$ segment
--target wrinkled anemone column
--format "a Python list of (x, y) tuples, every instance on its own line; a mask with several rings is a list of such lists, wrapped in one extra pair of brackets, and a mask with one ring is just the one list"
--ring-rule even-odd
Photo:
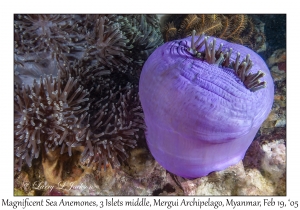
[(217, 38), (201, 36), (195, 36), (194, 31), (192, 36), (181, 40), (171, 41), (156, 49), (145, 63), (140, 77), (139, 92), (142, 106), (145, 116), (145, 122), (147, 127), (146, 138), (151, 152), (157, 161), (167, 170), (183, 177), (192, 178), (204, 176), (213, 171), (221, 170), (240, 161), (244, 156), (246, 151), (262, 123), (267, 118), (272, 106), (274, 94), (273, 80), (265, 63), (255, 52), (241, 45), (230, 43)]

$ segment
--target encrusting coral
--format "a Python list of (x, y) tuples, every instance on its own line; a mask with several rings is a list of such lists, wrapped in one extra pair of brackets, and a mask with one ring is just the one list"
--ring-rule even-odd
[(138, 79), (143, 63), (155, 48), (162, 44), (162, 37), (158, 27), (158, 18), (154, 15), (27, 15), (15, 15), (14, 23), (15, 51), (14, 61), (15, 65), (14, 106), (14, 127), (15, 169), (20, 170), (24, 164), (31, 166), (34, 159), (47, 158), (50, 154), (52, 163), (56, 163), (60, 155), (72, 156), (75, 151), (81, 153), (81, 164), (91, 166), (98, 170), (109, 165), (114, 168), (119, 166), (129, 155), (128, 149), (136, 147), (139, 139), (144, 137), (145, 125), (138, 95)]

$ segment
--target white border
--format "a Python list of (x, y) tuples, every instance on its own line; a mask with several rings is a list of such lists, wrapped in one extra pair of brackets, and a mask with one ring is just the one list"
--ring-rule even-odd
[[(1, 130), (0, 149), (1, 149), (0, 156), (1, 165), (0, 188), (1, 192), (0, 201), (2, 206), (2, 198), (8, 198), (14, 200), (19, 200), (19, 198), (13, 197), (13, 129), (13, 54), (13, 13), (114, 13), (118, 14), (123, 13), (143, 13), (162, 14), (185, 13), (254, 13), (287, 14), (287, 151), (287, 170), (287, 196), (283, 197), (275, 197), (274, 200), (283, 200), (288, 203), (289, 199), (294, 201), (299, 200), (299, 176), (300, 172), (299, 163), (299, 139), (297, 131), (299, 131), (299, 112), (300, 108), (299, 89), (299, 67), (296, 46), (300, 42), (295, 38), (299, 36), (299, 14), (296, 8), (299, 8), (288, 1), (271, 0), (231, 1), (218, 1), (214, 0), (204, 1), (199, 0), (195, 1), (160, 1), (156, 0), (148, 1), (122, 1), (118, 0), (104, 1), (71, 1), (53, 0), (49, 1), (25, 0), (16, 0), (6, 3), (7, 1), (0, 1), (1, 17), (0, 21), (1, 31), (1, 46), (0, 50), (1, 54), (1, 67), (2, 79), (0, 83), (1, 97), (1, 114), (0, 125)], [(76, 197), (76, 200), (94, 200), (98, 198), (88, 197)], [(264, 199), (253, 197), (238, 197), (243, 200)], [(117, 199), (132, 199), (135, 197), (113, 197)], [(161, 197), (165, 200), (172, 200), (177, 199), (174, 197)], [(225, 200), (226, 197), (213, 197), (214, 200)], [(108, 197), (99, 197), (100, 200), (108, 199)], [(59, 201), (60, 197), (50, 198)], [(67, 200), (73, 200), (75, 197), (68, 197)], [(167, 209), (165, 206), (156, 209)], [(33, 200), (39, 200), (36, 196)], [(180, 209), (174, 207), (171, 209)], [(149, 200), (154, 199), (148, 197)]]

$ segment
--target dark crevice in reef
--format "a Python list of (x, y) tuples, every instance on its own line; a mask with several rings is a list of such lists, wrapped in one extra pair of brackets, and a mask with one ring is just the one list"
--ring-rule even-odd
[(165, 192), (166, 193), (170, 193), (175, 192), (175, 188), (169, 183), (167, 183), (163, 188), (155, 190), (152, 195), (155, 196), (161, 195), (160, 194)]

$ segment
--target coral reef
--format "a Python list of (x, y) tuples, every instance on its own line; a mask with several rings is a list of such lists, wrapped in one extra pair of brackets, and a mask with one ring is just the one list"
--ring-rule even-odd
[[(129, 156), (129, 149), (137, 146), (138, 140), (144, 138), (144, 127), (143, 115), (139, 101), (137, 84), (142, 65), (152, 51), (162, 43), (162, 37), (158, 27), (158, 20), (156, 15), (63, 15), (39, 14), (31, 15), (23, 14), (14, 16), (15, 56), (14, 54), (15, 74), (14, 99), (15, 113), (14, 117), (15, 127), (14, 143), (15, 149), (15, 169), (20, 171), (25, 164), (30, 167), (35, 160), (42, 161), (46, 180), (53, 183), (63, 179), (66, 163), (79, 164), (83, 167), (90, 166), (99, 170), (108, 166), (115, 168)], [(80, 153), (80, 159), (75, 158), (74, 153)], [(75, 160), (68, 163), (68, 157)]]
[[(117, 15), (111, 14), (89, 15), (81, 14), (67, 15), (33, 14), (16, 14), (14, 18), (14, 72), (15, 76), (14, 95), (15, 110), (14, 117), (15, 132), (14, 137), (15, 148), (14, 195), (19, 196), (45, 195), (49, 196), (74, 195), (226, 195), (286, 195), (286, 150), (286, 64), (284, 15), (247, 15), (247, 23), (243, 31), (250, 31), (250, 19), (254, 27), (254, 33), (263, 33), (264, 27), (267, 40), (266, 51), (260, 54), (267, 62), (274, 80), (275, 90), (274, 102), (271, 113), (259, 130), (246, 153), (245, 158), (237, 164), (222, 171), (211, 173), (207, 176), (195, 179), (186, 179), (168, 172), (156, 162), (147, 147), (144, 135), (145, 128), (138, 95), (138, 80), (145, 60), (163, 41), (159, 24), (163, 23), (162, 28), (166, 26), (170, 28), (168, 38), (164, 35), (164, 39), (170, 40), (177, 36), (187, 15), (157, 15), (127, 14)], [(40, 101), (48, 101), (42, 94), (39, 99), (34, 96), (44, 92), (49, 95), (49, 99), (66, 87), (70, 77), (73, 85), (70, 91), (79, 97), (86, 90), (88, 94), (82, 99), (89, 99), (71, 107), (64, 105), (59, 111), (52, 102), (47, 113), (37, 106)], [(63, 135), (59, 127), (65, 128), (66, 124), (57, 126), (50, 120), (46, 125), (41, 114), (61, 113), (53, 118), (69, 120), (82, 117), (76, 112), (85, 109), (86, 115), (78, 125), (74, 122), (75, 129), (66, 129), (72, 138), (77, 131), (86, 129), (85, 134), (76, 147), (70, 146), (71, 142), (65, 140), (59, 145), (58, 135)], [(51, 127), (35, 130), (32, 121), (37, 127), (40, 123)], [(262, 36), (258, 35), (257, 49), (264, 40)], [(41, 143), (37, 144), (38, 130), (41, 137)], [(219, 19), (226, 16), (229, 20), (230, 15), (219, 15)], [(76, 108), (75, 113), (69, 115), (71, 109)], [(45, 145), (50, 145), (48, 153), (46, 153)], [(101, 154), (105, 154), (106, 159), (100, 160)], [(237, 27), (232, 25), (227, 31)], [(25, 151), (17, 151), (18, 146)], [(57, 134), (55, 144), (54, 130)], [(24, 121), (24, 115), (30, 117)], [(215, 35), (221, 30), (214, 30)], [(205, 59), (203, 51), (201, 59)], [(54, 136), (51, 143), (50, 135)], [(29, 135), (26, 137), (26, 127)], [(110, 147), (116, 143), (116, 148)], [(47, 88), (44, 84), (51, 84)], [(72, 156), (68, 156), (70, 149)], [(251, 42), (256, 50), (255, 43)], [(42, 87), (41, 92), (36, 90)], [(108, 149), (103, 146), (107, 143)], [(101, 28), (96, 28), (96, 23)], [(47, 93), (53, 89), (53, 93)], [(26, 114), (20, 107), (26, 110)], [(111, 38), (107, 37), (110, 32)], [(102, 40), (97, 38), (102, 36)], [(60, 107), (60, 103), (55, 102)], [(272, 174), (273, 169), (276, 173)]]

